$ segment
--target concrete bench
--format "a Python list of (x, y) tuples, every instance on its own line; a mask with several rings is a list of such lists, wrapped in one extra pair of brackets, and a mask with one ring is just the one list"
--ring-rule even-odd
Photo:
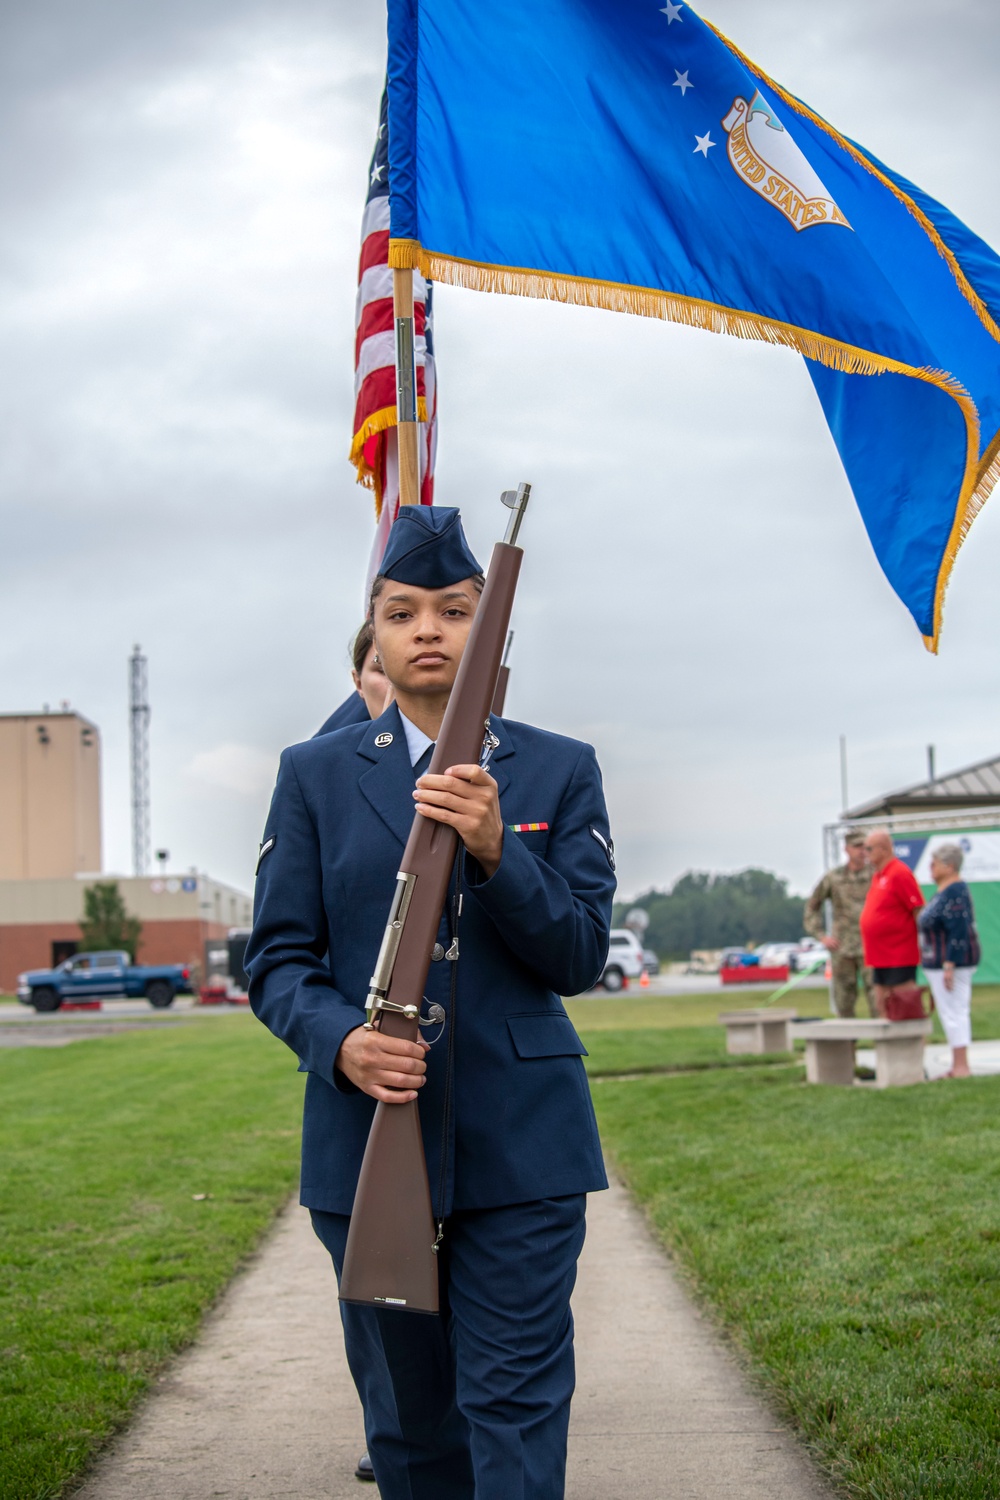
[(758, 1008), (721, 1013), (717, 1019), (726, 1027), (726, 1054), (761, 1054), (793, 1051), (791, 1023), (798, 1017), (795, 1009), (771, 1009)]
[(876, 1060), (876, 1087), (881, 1088), (919, 1083), (924, 1080), (923, 1057), (924, 1044), (933, 1027), (931, 1019), (894, 1022), (870, 1019), (832, 1018), (828, 1020), (803, 1023), (796, 1028), (796, 1036), (806, 1042), (806, 1073), (808, 1082), (842, 1085), (853, 1085), (855, 1072), (855, 1047), (858, 1042), (874, 1045)]

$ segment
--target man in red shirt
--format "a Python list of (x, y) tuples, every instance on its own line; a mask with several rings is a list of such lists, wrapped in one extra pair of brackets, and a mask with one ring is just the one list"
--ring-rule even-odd
[(863, 845), (873, 872), (871, 882), (860, 919), (865, 964), (871, 969), (875, 999), (880, 1014), (884, 1014), (884, 1000), (887, 991), (897, 985), (914, 981), (919, 960), (916, 913), (924, 904), (924, 899), (912, 871), (895, 855), (891, 836), (886, 829), (877, 829), (868, 834)]

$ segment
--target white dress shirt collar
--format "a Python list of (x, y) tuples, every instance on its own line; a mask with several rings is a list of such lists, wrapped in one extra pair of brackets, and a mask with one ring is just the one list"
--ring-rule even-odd
[(399, 709), (399, 716), (401, 720), (406, 738), (411, 766), (415, 766), (424, 754), (428, 747), (434, 746), (435, 742), (413, 723)]

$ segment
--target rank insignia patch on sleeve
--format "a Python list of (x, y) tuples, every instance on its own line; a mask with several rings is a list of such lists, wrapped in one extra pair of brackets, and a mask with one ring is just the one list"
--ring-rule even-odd
[(605, 853), (612, 872), (616, 870), (613, 839), (606, 839), (596, 827), (591, 826), (590, 831), (595, 840), (600, 844)]
[(274, 848), (276, 841), (276, 835), (273, 835), (260, 845), (257, 864), (255, 871), (255, 876), (258, 872), (265, 856)]

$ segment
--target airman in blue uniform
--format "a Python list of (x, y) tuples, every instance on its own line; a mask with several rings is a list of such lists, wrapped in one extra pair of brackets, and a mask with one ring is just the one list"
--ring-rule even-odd
[[(357, 1180), (375, 1103), (418, 1099), (435, 1212), (445, 1223), (441, 1262), (442, 1317), (342, 1304), (348, 1359), (364, 1406), (367, 1443), (383, 1500), (556, 1500), (563, 1494), (567, 1428), (574, 1377), (570, 1298), (584, 1236), (585, 1194), (607, 1185), (578, 1037), (559, 998), (590, 987), (606, 958), (614, 886), (613, 847), (597, 762), (590, 746), (522, 724), (491, 717), (488, 765), (455, 766), (442, 776), (420, 774), (444, 712), (483, 580), (454, 511), (413, 506), (394, 525), (372, 599), (376, 647), (397, 699), (378, 719), (329, 732), (284, 752), (259, 858), (254, 929), (246, 958), (253, 1010), (298, 1056), (306, 1077), (300, 1195), (339, 1275)], [(364, 1003), (413, 810), (457, 828), (462, 844), (427, 983), (427, 1000), (445, 1011), (444, 1038), (431, 1048), (364, 1030)]]

